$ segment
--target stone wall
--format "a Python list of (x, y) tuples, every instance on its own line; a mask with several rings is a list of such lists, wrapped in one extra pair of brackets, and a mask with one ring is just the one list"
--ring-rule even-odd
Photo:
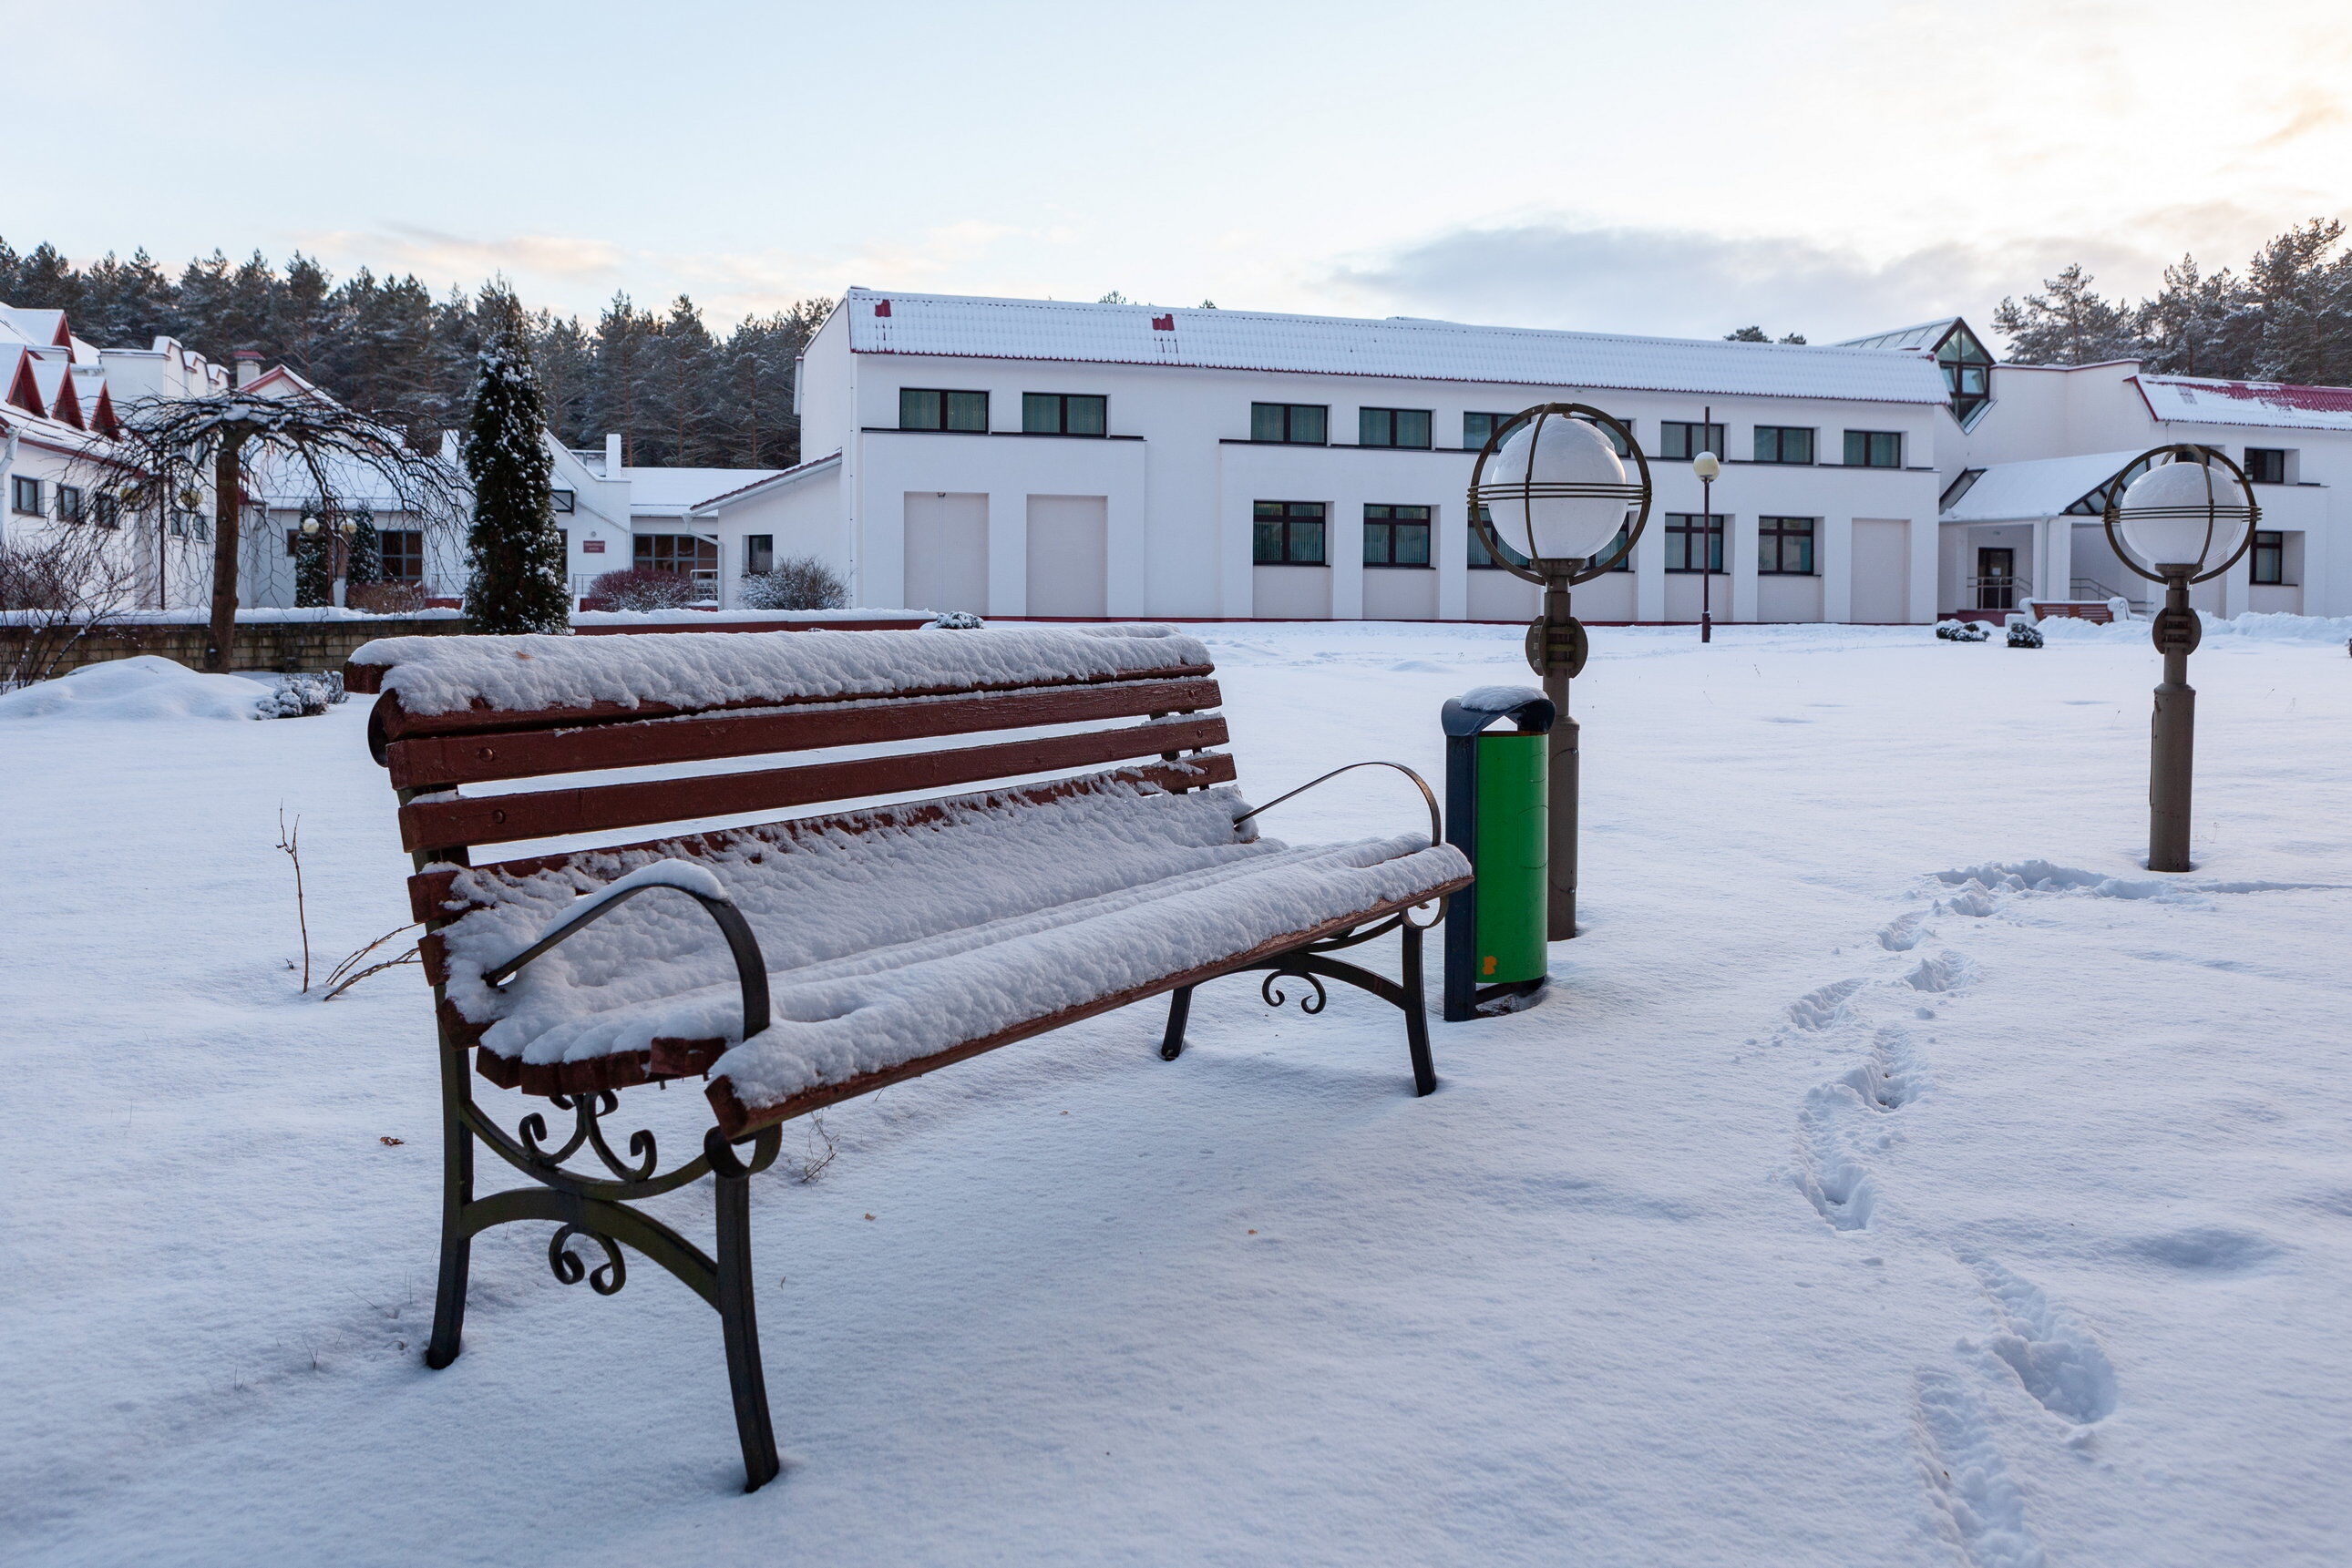
[[(314, 672), (339, 670), (360, 645), (383, 637), (464, 633), (472, 628), (469, 621), (453, 618), (414, 619), (389, 617), (366, 621), (278, 622), (238, 624), (230, 668), (236, 671)], [(58, 676), (88, 665), (141, 654), (160, 655), (201, 669), (209, 639), (208, 627), (199, 624), (121, 624), (103, 627), (73, 642), (51, 670)], [(13, 666), (18, 648), (31, 632), (22, 627), (0, 626), (0, 672)]]

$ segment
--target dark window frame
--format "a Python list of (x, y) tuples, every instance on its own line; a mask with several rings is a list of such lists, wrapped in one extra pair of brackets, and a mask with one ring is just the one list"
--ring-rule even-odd
[[(1251, 405), (1251, 442), (1261, 444), (1328, 445), (1329, 405), (1306, 404), (1254, 401)], [(1319, 422), (1319, 434), (1311, 439), (1295, 434), (1299, 415), (1311, 412)], [(1279, 435), (1260, 434), (1270, 426), (1269, 413), (1278, 414)]]
[[(631, 563), (634, 568), (674, 572), (701, 583), (706, 572), (714, 585), (720, 564), (718, 542), (689, 533), (670, 532), (659, 534), (632, 534)], [(690, 543), (693, 554), (690, 562), (681, 554), (677, 540)]]
[[(1463, 415), (1462, 449), (1474, 452), (1482, 450), (1494, 432), (1507, 427), (1519, 417), (1517, 413), (1505, 413), (1479, 411), (1465, 411)], [(1473, 436), (1473, 421), (1489, 421), (1485, 433)]]
[(1963, 429), (1969, 429), (1991, 400), (1990, 389), (1991, 354), (1965, 325), (1957, 323), (1937, 345), (1935, 355), (1947, 384), (1951, 413)]
[(111, 491), (100, 491), (91, 498), (93, 526), (103, 530), (119, 530), (121, 527), (121, 498)]
[[(1329, 563), (1328, 507), (1325, 502), (1258, 500), (1253, 502), (1253, 565), (1328, 567)], [(1315, 559), (1302, 559), (1300, 540), (1309, 531), (1301, 525), (1311, 525), (1315, 546)], [(1276, 543), (1276, 552), (1270, 557), (1265, 549), (1269, 537)], [(1270, 536), (1265, 530), (1270, 527), (1275, 530)], [(1281, 508), (1269, 514), (1268, 508)]]
[[(1359, 445), (1368, 447), (1430, 450), (1433, 446), (1433, 411), (1380, 407), (1359, 407)], [(1416, 418), (1420, 423), (1420, 440), (1414, 441), (1399, 439), (1400, 422)]]
[[(1815, 464), (1818, 446), (1816, 427), (1804, 427), (1759, 424), (1753, 427), (1754, 462), (1760, 465), (1811, 465)], [(1790, 437), (1801, 437), (1802, 455), (1790, 455)], [(1768, 456), (1768, 442), (1771, 452)]]
[(551, 507), (555, 513), (562, 515), (573, 514), (576, 510), (576, 491), (561, 487), (551, 489)]
[(744, 571), (747, 575), (772, 571), (774, 565), (774, 536), (771, 534), (747, 534), (741, 537), (744, 557)]
[(384, 580), (422, 585), (425, 580), (425, 533), (423, 529), (384, 529), (378, 533), (380, 557)]
[[(965, 434), (987, 434), (991, 428), (990, 392), (985, 390), (945, 388), (905, 387), (899, 388), (899, 430)], [(956, 398), (978, 398), (979, 423), (952, 423), (951, 414)], [(910, 398), (929, 398), (937, 400), (933, 411), (939, 423), (909, 423)]]
[[(1666, 554), (1664, 571), (1678, 575), (1726, 575), (1724, 547), (1728, 527), (1728, 514), (1668, 513), (1664, 514)], [(1689, 565), (1693, 538), (1704, 537), (1708, 540), (1701, 549), (1708, 563), (1703, 567)], [(1697, 522), (1704, 516), (1704, 525)]]
[[(1467, 528), (1467, 565), (1470, 570), (1507, 570), (1506, 564), (1487, 555), (1477, 529), (1474, 527)], [(1522, 557), (1505, 541), (1504, 547), (1513, 559), (1514, 563), (1523, 566), (1531, 564), (1526, 558)], [(1483, 520), (1489, 515), (1486, 507), (1480, 506), (1474, 508), (1474, 516)]]
[[(1024, 392), (1023, 396), (1023, 433), (1026, 434), (1046, 434), (1099, 438), (1108, 436), (1108, 396), (1103, 394)], [(1073, 402), (1096, 404), (1097, 428), (1090, 430), (1071, 430), (1070, 413)], [(1045, 413), (1050, 404), (1050, 427), (1043, 427), (1034, 416)]]
[[(1433, 570), (1434, 565), (1431, 547), (1433, 526), (1432, 507), (1425, 505), (1366, 503), (1363, 508), (1363, 565), (1369, 570)], [(1415, 528), (1419, 531), (1421, 560), (1397, 559), (1399, 536)], [(1374, 554), (1374, 538), (1381, 540), (1381, 553)]]
[[(1719, 459), (1723, 455), (1727, 434), (1726, 425), (1719, 422), (1692, 421), (1661, 421), (1660, 456), (1664, 461), (1691, 461), (1702, 451), (1713, 452)], [(1693, 432), (1700, 432), (1696, 444), (1693, 444)]]
[[(1904, 432), (1846, 429), (1843, 432), (1844, 465), (1890, 469), (1900, 469), (1904, 465)], [(1891, 460), (1882, 462), (1875, 460), (1882, 441), (1891, 444)], [(1854, 455), (1858, 449), (1863, 455), (1861, 461), (1856, 461)], [(1857, 438), (1862, 444), (1857, 447)]]
[(2290, 586), (2284, 577), (2285, 551), (2285, 530), (2256, 529), (2253, 534), (2249, 554), (2250, 565), (2250, 584), (2263, 586)]
[[(1759, 576), (1817, 576), (1817, 549), (1821, 518), (1810, 517), (1759, 516)], [(1789, 565), (1792, 550), (1801, 564)]]
[(2249, 447), (2244, 449), (2244, 468), (2249, 483), (2282, 485), (2288, 483), (2287, 474), (2289, 449), (2258, 448)]
[(78, 524), (84, 520), (84, 493), (81, 486), (59, 482), (56, 486), (56, 507), (58, 520), (62, 523)]
[(44, 517), (44, 482), (37, 476), (11, 476), (11, 510), (20, 516)]

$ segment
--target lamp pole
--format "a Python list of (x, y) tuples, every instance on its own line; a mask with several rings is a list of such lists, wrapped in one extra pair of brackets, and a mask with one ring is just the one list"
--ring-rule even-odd
[[(2216, 447), (2180, 443), (2150, 450), (2108, 482), (2102, 518), (2110, 546), (2127, 570), (2165, 586), (2165, 605), (2153, 620), (2152, 639), (2163, 658), (2161, 680), (2155, 689), (2151, 718), (2148, 870), (2170, 873), (2189, 872), (2196, 693), (2188, 681), (2188, 658), (2201, 640), (2201, 622), (2189, 601), (2190, 585), (2220, 576), (2236, 563), (2251, 545), (2259, 513), (2242, 470)], [(2146, 471), (2126, 484), (2135, 468)]]
[[(1526, 655), (1556, 714), (1547, 753), (1547, 932), (1549, 941), (1575, 937), (1580, 768), (1580, 727), (1570, 710), (1570, 685), (1586, 662), (1590, 641), (1570, 609), (1571, 587), (1609, 571), (1629, 556), (1647, 521), (1652, 493), (1647, 461), (1627, 425), (1597, 409), (1570, 402), (1529, 408), (1491, 434), (1474, 467), (1469, 497), (1469, 522), (1496, 563), (1542, 588), (1541, 608), (1526, 638)], [(1525, 542), (1524, 549), (1507, 545), (1496, 525), (1507, 523)], [(1640, 478), (1630, 482), (1619, 451), (1633, 458)]]
[[(1702, 643), (1711, 643), (1711, 581), (1717, 566), (1717, 542), (1711, 501), (1711, 484), (1720, 472), (1720, 459), (1714, 451), (1711, 436), (1707, 446), (1697, 455), (1692, 466), (1702, 484), (1703, 494), (1701, 517), (1702, 562)], [(1712, 432), (1711, 405), (1703, 410), (1702, 432)]]

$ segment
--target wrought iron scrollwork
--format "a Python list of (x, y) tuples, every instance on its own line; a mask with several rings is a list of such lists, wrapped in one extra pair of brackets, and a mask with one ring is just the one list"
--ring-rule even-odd
[(1302, 1012), (1310, 1016), (1320, 1012), (1328, 1003), (1328, 993), (1320, 979), (1313, 974), (1297, 970), (1277, 969), (1268, 973), (1261, 986), (1262, 999), (1270, 1007), (1278, 1009), (1287, 1002), (1288, 997), (1279, 987), (1279, 983), (1286, 979), (1303, 980), (1311, 989), (1311, 995), (1302, 995), (1299, 1003)]
[(548, 1134), (544, 1118), (535, 1112), (522, 1118), (516, 1129), (521, 1144), (534, 1161), (554, 1167), (584, 1145), (592, 1147), (606, 1168), (624, 1182), (641, 1183), (651, 1178), (659, 1163), (656, 1136), (648, 1128), (633, 1131), (628, 1141), (629, 1159), (625, 1161), (614, 1152), (602, 1129), (601, 1117), (617, 1112), (617, 1095), (608, 1089), (571, 1094), (557, 1093), (548, 1096), (554, 1107), (574, 1111), (575, 1127), (562, 1147), (551, 1150), (543, 1146)]
[[(551, 1237), (548, 1254), (550, 1266), (559, 1282), (574, 1285), (585, 1278), (597, 1294), (608, 1296), (618, 1292), (626, 1283), (626, 1270), (624, 1254), (613, 1239), (596, 1230), (575, 1224), (564, 1224)], [(604, 1253), (605, 1261), (591, 1271), (579, 1255), (568, 1249), (567, 1243), (575, 1236), (585, 1237), (597, 1242)]]

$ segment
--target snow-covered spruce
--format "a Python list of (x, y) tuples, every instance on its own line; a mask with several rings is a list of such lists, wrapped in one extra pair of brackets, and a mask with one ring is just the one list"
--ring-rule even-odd
[(528, 327), (519, 304), (510, 294), (486, 295), (481, 310), (496, 323), (479, 355), (464, 447), (465, 465), (473, 487), (473, 519), (467, 537), (469, 569), (465, 611), (484, 632), (568, 633), (570, 608), (562, 538), (554, 520), (551, 485), (552, 460), (543, 445), (547, 412), (544, 396), (530, 361)]

